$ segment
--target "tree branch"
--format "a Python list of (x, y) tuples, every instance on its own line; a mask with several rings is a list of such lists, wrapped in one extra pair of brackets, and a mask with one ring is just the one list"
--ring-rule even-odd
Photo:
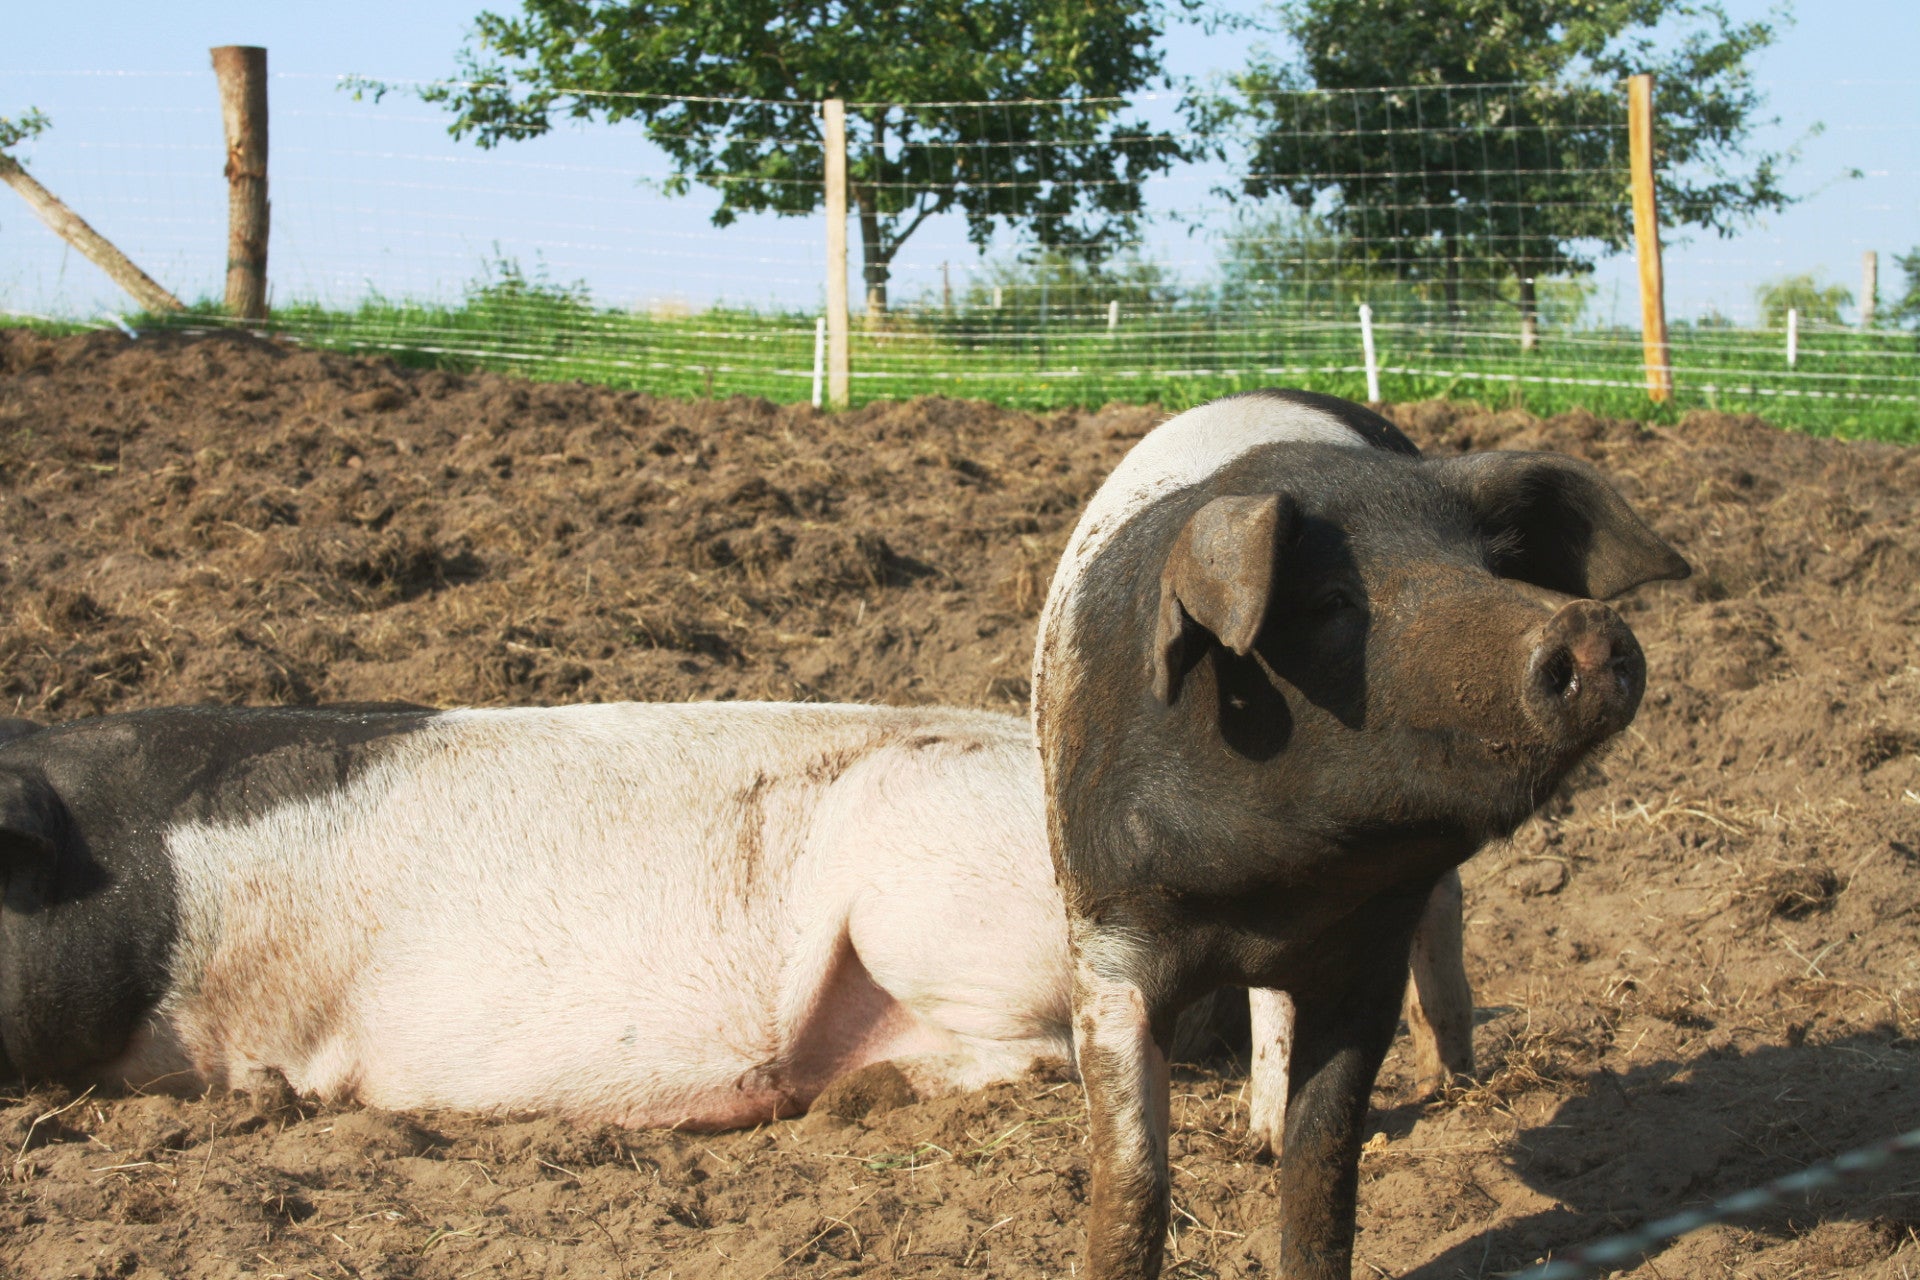
[[(890, 262), (893, 255), (904, 242), (931, 215), (943, 211), (950, 206), (951, 200), (950, 193), (943, 193), (932, 205), (923, 205), (917, 212), (913, 220), (903, 230), (890, 234), (891, 244), (885, 247), (885, 259)], [(920, 197), (923, 201), (929, 193), (923, 190)]]

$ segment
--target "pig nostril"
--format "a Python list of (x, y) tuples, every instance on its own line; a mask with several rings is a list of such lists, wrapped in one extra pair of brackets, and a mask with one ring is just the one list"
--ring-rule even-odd
[(1603, 606), (1579, 600), (1563, 608), (1533, 636), (1526, 683), (1528, 712), (1547, 731), (1585, 740), (1617, 731), (1627, 722), (1638, 705), (1646, 678), (1643, 656), (1630, 631)]
[(1567, 648), (1562, 647), (1554, 651), (1539, 667), (1539, 678), (1542, 685), (1551, 696), (1567, 698), (1577, 694), (1579, 687), (1579, 679), (1571, 653)]

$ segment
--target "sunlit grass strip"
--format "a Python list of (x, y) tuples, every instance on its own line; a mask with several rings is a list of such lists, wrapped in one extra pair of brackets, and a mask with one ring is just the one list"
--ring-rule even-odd
[[(1920, 441), (1920, 344), (1913, 334), (1824, 330), (1791, 370), (1768, 332), (1679, 330), (1674, 336), (1675, 397), (1664, 406), (1646, 400), (1638, 333), (1611, 328), (1544, 333), (1540, 350), (1525, 354), (1492, 311), (1462, 317), (1459, 325), (1414, 325), (1388, 317), (1380, 321), (1382, 394), (1393, 401), (1456, 397), (1544, 415), (1579, 408), (1611, 416), (1674, 424), (1690, 408), (1756, 413), (1782, 425), (1822, 434)], [(1323, 307), (1303, 306), (1295, 316), (1193, 307), (1148, 310), (1110, 330), (1102, 318), (1068, 320), (1026, 312), (909, 310), (853, 332), (853, 402), (929, 394), (970, 396), (1028, 410), (1097, 406), (1110, 401), (1157, 402), (1173, 409), (1228, 392), (1279, 383), (1356, 398), (1366, 393), (1357, 328)], [(724, 308), (678, 314), (599, 309), (576, 297), (531, 288), (519, 295), (476, 294), (456, 303), (416, 303), (375, 297), (349, 310), (302, 304), (277, 307), (270, 322), (247, 327), (320, 348), (380, 354), (409, 365), (467, 369), (491, 368), (540, 379), (578, 379), (680, 397), (748, 395), (789, 402), (809, 398), (813, 367), (813, 315)], [(232, 323), (204, 305), (176, 321), (135, 317), (134, 326), (211, 326)], [(39, 322), (48, 333), (73, 329)]]

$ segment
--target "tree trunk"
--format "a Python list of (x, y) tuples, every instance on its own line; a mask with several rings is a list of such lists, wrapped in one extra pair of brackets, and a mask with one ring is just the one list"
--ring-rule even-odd
[(149, 277), (67, 206), (34, 179), (10, 156), (0, 153), (0, 179), (19, 193), (33, 211), (50, 229), (81, 252), (149, 312), (183, 311), (181, 302)]
[(883, 244), (882, 228), (873, 195), (868, 191), (856, 187), (855, 198), (858, 206), (863, 255), (863, 277), (866, 288), (866, 324), (872, 326), (884, 320), (888, 309), (888, 284), (890, 277), (890, 254)]
[(1538, 310), (1535, 278), (1521, 271), (1518, 276), (1520, 315), (1520, 346), (1523, 354), (1530, 354), (1536, 350), (1539, 342), (1538, 327)]
[(1460, 345), (1461, 313), (1461, 291), (1460, 270), (1456, 238), (1450, 234), (1444, 237), (1443, 245), (1446, 261), (1444, 284), (1444, 296), (1447, 313), (1449, 351), (1457, 351)]
[[(888, 310), (887, 286), (889, 281), (891, 252), (886, 248), (875, 194), (869, 189), (855, 189), (860, 214), (863, 254), (863, 276), (866, 287), (866, 325), (873, 327), (884, 321)], [(885, 179), (887, 113), (882, 107), (873, 120), (873, 135), (872, 171), (876, 179)]]

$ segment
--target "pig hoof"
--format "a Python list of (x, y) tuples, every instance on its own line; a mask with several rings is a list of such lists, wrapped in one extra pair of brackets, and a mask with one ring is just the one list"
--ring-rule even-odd
[(874, 1063), (836, 1079), (815, 1099), (808, 1113), (813, 1116), (826, 1116), (846, 1122), (858, 1121), (919, 1102), (920, 1098), (902, 1071), (891, 1060)]
[(1249, 1158), (1257, 1162), (1278, 1164), (1282, 1158), (1283, 1146), (1278, 1136), (1269, 1132), (1251, 1131), (1247, 1134), (1246, 1145)]
[(1411, 1091), (1411, 1101), (1424, 1103), (1434, 1101), (1451, 1101), (1461, 1092), (1471, 1088), (1477, 1082), (1471, 1073), (1441, 1069), (1436, 1071), (1424, 1072), (1416, 1078)]
[(245, 1095), (257, 1115), (264, 1118), (299, 1112), (299, 1097), (283, 1073), (274, 1068), (255, 1068), (247, 1071), (234, 1081), (234, 1090)]

